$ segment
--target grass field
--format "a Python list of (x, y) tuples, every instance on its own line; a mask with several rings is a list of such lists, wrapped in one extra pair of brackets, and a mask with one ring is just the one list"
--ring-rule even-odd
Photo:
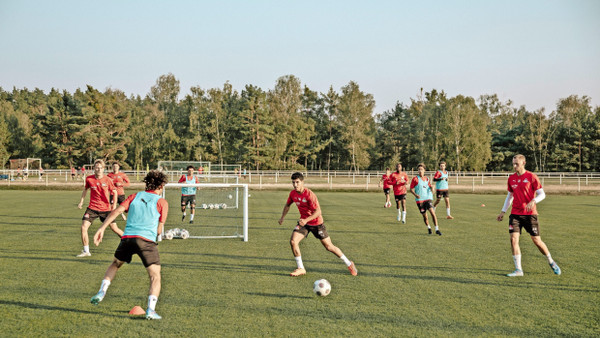
[[(324, 250), (312, 235), (300, 244), (308, 275), (294, 279), (288, 275), (295, 267), (288, 240), (298, 214), (294, 207), (282, 227), (277, 224), (287, 191), (250, 192), (250, 240), (173, 240), (159, 244), (164, 284), (157, 308), (164, 320), (152, 322), (131, 317), (126, 313), (135, 305), (146, 307), (148, 277), (138, 258), (121, 269), (102, 303), (96, 307), (90, 304), (118, 243), (118, 238), (109, 232), (101, 246), (92, 248), (92, 257), (75, 258), (80, 249), (79, 228), (82, 211), (76, 208), (80, 191), (2, 191), (0, 210), (0, 318), (1, 336), (376, 336), (597, 336), (600, 332), (600, 265), (598, 260), (600, 237), (600, 199), (595, 196), (549, 196), (539, 206), (542, 236), (564, 273), (556, 277), (527, 235), (522, 237), (524, 278), (509, 278), (504, 275), (513, 270), (506, 222), (498, 223), (495, 218), (504, 200), (504, 195), (451, 195), (453, 220), (440, 219), (443, 236), (428, 235), (412, 198), (408, 202), (408, 223), (403, 225), (395, 220), (395, 209), (383, 209), (383, 195), (379, 193), (318, 192), (327, 227), (332, 239), (357, 266), (360, 276), (352, 278), (342, 261)], [(312, 283), (319, 278), (327, 278), (334, 287), (329, 297), (317, 297), (312, 292)], [(171, 217), (181, 217), (176, 205), (171, 206)], [(90, 231), (90, 237), (100, 225), (95, 222)]]

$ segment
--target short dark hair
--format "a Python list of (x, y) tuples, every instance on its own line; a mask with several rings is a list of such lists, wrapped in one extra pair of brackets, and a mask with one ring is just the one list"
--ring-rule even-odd
[(421, 163), (420, 162), (417, 166), (417, 169), (421, 167), (423, 167), (425, 170), (426, 168), (425, 164)]
[(193, 165), (188, 165), (186, 169), (187, 170), (189, 170), (191, 167), (191, 169), (195, 169)]
[(144, 181), (146, 185), (146, 189), (147, 191), (151, 191), (156, 190), (162, 187), (168, 182), (168, 178), (167, 177), (163, 172), (156, 170), (150, 170), (146, 176), (145, 175)]
[(301, 179), (299, 180), (304, 181), (304, 177), (302, 173), (300, 172), (296, 172), (292, 174), (291, 179), (292, 180)]
[(444, 161), (440, 161), (439, 164), (439, 165), (444, 164), (448, 164)]

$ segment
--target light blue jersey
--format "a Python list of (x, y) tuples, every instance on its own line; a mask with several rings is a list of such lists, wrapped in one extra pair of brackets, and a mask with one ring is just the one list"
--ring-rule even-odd
[(158, 201), (162, 197), (154, 193), (144, 192), (138, 192), (129, 206), (127, 221), (123, 236), (142, 237), (147, 240), (155, 242), (157, 239), (157, 229), (159, 222), (160, 214), (157, 208)]
[[(181, 191), (182, 195), (195, 195), (196, 193), (196, 187), (183, 187)], [(185, 175), (185, 183), (188, 184), (196, 184), (196, 177), (194, 176), (190, 179), (189, 180), (187, 175)]]
[(445, 173), (440, 170), (439, 169), (434, 177), (435, 178), (440, 178), (443, 180), (437, 181), (436, 182), (436, 190), (448, 190), (448, 182), (447, 180), (449, 175), (448, 172), (445, 172)]
[(420, 176), (416, 176), (418, 179), (418, 183), (414, 188), (415, 193), (421, 197), (415, 199), (417, 200), (415, 201), (419, 202), (433, 199), (433, 195), (432, 190), (429, 184), (429, 179), (428, 181), (427, 177), (421, 178)]

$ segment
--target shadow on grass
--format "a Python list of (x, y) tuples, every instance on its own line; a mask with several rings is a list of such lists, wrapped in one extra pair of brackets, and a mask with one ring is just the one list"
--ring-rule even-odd
[(31, 303), (14, 301), (0, 300), (0, 304), (12, 306), (15, 306), (32, 309), (39, 309), (43, 310), (56, 311), (73, 312), (77, 313), (99, 315), (108, 317), (123, 318), (129, 318), (129, 315), (123, 314), (124, 315), (118, 314), (113, 314), (77, 309), (64, 307), (52, 306), (40, 304)]
[(287, 299), (285, 298), (304, 299), (310, 299), (314, 297), (302, 296), (298, 296), (286, 294), (273, 294), (261, 292), (246, 292), (245, 294), (253, 296), (269, 297), (274, 298)]

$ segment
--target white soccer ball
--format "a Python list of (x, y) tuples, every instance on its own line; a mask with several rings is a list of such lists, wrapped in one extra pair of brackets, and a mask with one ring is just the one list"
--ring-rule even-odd
[(232, 199), (233, 197), (230, 193), (228, 196), (229, 199)]
[(227, 209), (227, 204), (224, 203), (221, 205), (222, 209)]
[(320, 279), (316, 281), (315, 281), (313, 286), (313, 290), (316, 295), (321, 296), (326, 296), (330, 294), (331, 290), (331, 284), (325, 279)]
[(171, 231), (167, 231), (165, 234), (165, 239), (170, 240), (174, 239), (173, 238), (173, 233)]
[(214, 209), (214, 205), (212, 204), (210, 204), (208, 205), (209, 209)]
[(186, 230), (184, 229), (182, 230), (180, 235), (182, 239), (188, 239), (190, 235), (189, 236), (189, 232)]
[(207, 204), (202, 204), (201, 207), (203, 209), (207, 209), (208, 208)]

